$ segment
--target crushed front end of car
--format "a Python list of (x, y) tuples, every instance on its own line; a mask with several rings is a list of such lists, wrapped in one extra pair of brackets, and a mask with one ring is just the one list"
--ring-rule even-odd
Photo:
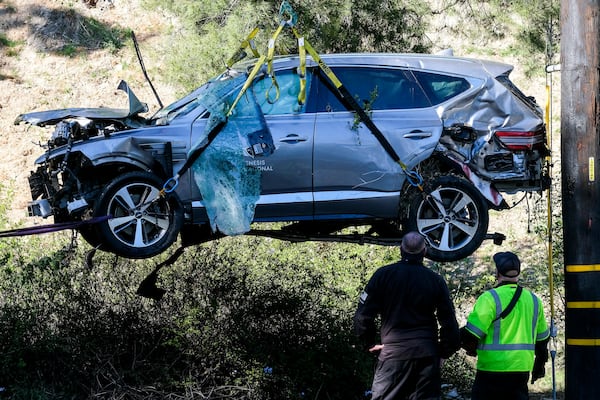
[(28, 113), (19, 115), (15, 121), (15, 125), (23, 123), (41, 127), (55, 126), (50, 138), (42, 147), (46, 149), (44, 154), (36, 160), (37, 169), (30, 174), (29, 183), (32, 199), (28, 206), (28, 216), (50, 217), (55, 216), (55, 222), (82, 219), (81, 212), (85, 210), (88, 204), (87, 198), (96, 196), (100, 186), (95, 187), (88, 185), (95, 179), (88, 179), (92, 165), (89, 158), (76, 148), (78, 144), (100, 137), (108, 137), (117, 132), (139, 128), (147, 125), (146, 120), (138, 114), (149, 111), (147, 106), (139, 101), (126, 82), (122, 81), (117, 87), (128, 95), (130, 109), (92, 108), (72, 108)]

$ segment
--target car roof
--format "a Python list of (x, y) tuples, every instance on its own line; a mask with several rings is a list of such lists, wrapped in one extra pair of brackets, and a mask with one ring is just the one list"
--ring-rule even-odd
[[(407, 67), (413, 69), (468, 76), (483, 78), (490, 76), (508, 75), (513, 69), (513, 65), (494, 61), (452, 56), (410, 53), (342, 53), (338, 54), (325, 54), (319, 55), (328, 66), (350, 66), (354, 65), (375, 66)], [(275, 69), (297, 66), (299, 62), (299, 56), (278, 56), (273, 61)], [(307, 55), (307, 65), (314, 66), (318, 64)]]

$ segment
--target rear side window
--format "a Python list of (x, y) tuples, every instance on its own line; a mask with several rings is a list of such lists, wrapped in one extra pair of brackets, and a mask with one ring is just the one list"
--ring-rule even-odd
[(471, 87), (469, 83), (466, 79), (459, 77), (430, 73), (419, 71), (412, 71), (423, 88), (423, 89), (434, 106), (448, 100), (467, 90)]
[[(405, 71), (397, 69), (377, 68), (338, 67), (332, 69), (342, 83), (354, 97), (360, 105), (367, 109), (374, 110), (428, 108), (430, 104), (422, 90), (414, 82), (410, 80)], [(346, 107), (340, 102), (336, 95), (335, 89), (324, 76), (320, 78), (321, 84), (318, 91), (317, 112), (347, 111)]]

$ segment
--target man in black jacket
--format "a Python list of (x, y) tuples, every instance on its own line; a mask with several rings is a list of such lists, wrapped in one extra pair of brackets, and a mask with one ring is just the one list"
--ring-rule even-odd
[[(426, 399), (439, 399), (441, 395), (441, 363), (459, 349), (460, 342), (458, 326), (453, 305), (447, 285), (443, 278), (423, 265), (426, 248), (424, 238), (417, 232), (409, 232), (403, 238), (401, 248), (401, 261), (378, 269), (373, 275), (361, 295), (358, 307), (354, 317), (354, 327), (355, 333), (371, 353), (379, 353), (372, 388), (373, 400)], [(377, 339), (377, 331), (375, 322), (377, 315), (381, 315), (380, 343)]]

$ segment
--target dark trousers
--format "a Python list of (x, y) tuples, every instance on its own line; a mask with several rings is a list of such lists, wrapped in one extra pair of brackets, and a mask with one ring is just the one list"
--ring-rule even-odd
[(440, 370), (440, 361), (438, 357), (425, 357), (421, 358), (408, 360), (386, 360), (377, 362), (372, 388), (372, 400), (439, 400), (441, 395), (440, 390), (441, 383)]
[(471, 400), (525, 400), (529, 399), (527, 385), (529, 377), (529, 372), (490, 372), (477, 370), (472, 392)]

